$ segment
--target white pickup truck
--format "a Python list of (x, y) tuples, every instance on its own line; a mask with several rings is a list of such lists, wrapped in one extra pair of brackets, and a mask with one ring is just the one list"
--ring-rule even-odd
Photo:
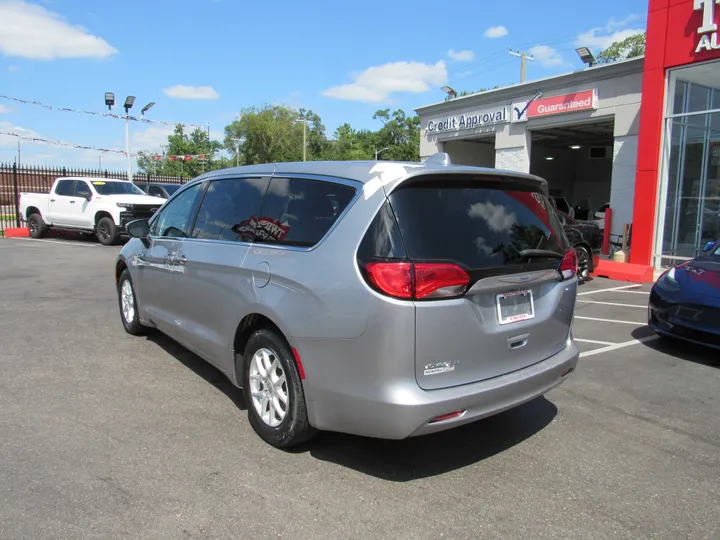
[(148, 195), (130, 181), (96, 178), (72, 177), (61, 177), (55, 181), (49, 194), (29, 193), (21, 193), (19, 203), (22, 214), (27, 221), (30, 237), (40, 238), (50, 229), (72, 230), (95, 234), (100, 242), (105, 245), (115, 244), (124, 232), (127, 223), (136, 219), (149, 219), (166, 200)]

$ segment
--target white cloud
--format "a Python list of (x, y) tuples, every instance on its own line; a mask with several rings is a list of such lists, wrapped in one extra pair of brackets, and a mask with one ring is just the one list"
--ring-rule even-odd
[(476, 218), (479, 217), (484, 219), (487, 223), (491, 230), (497, 232), (507, 230), (516, 222), (516, 217), (514, 213), (508, 213), (506, 207), (502, 205), (496, 205), (490, 202), (473, 204), (470, 208), (469, 213), (470, 217)]
[(461, 62), (466, 62), (474, 60), (475, 56), (474, 52), (470, 50), (466, 50), (456, 51), (451, 48), (448, 52), (448, 56), (453, 60)]
[(210, 86), (194, 86), (176, 85), (162, 90), (169, 97), (181, 99), (190, 99), (213, 100), (220, 98), (218, 92)]
[(52, 60), (58, 58), (105, 58), (119, 52), (103, 39), (93, 35), (80, 26), (74, 26), (65, 21), (63, 17), (41, 6), (31, 4), (22, 0), (0, 1), (0, 53), (10, 56), (41, 60)]
[(12, 112), (11, 111), (11, 109), (6, 106), (2, 104), (0, 104), (0, 114), (4, 114)]
[(491, 27), (484, 32), (484, 37), (495, 39), (504, 37), (508, 35), (509, 33), (506, 27), (502, 25)]
[(565, 63), (561, 54), (554, 48), (546, 45), (538, 45), (529, 49), (530, 53), (541, 66), (546, 67), (553, 67), (562, 65)]
[(445, 62), (441, 60), (434, 65), (417, 62), (396, 62), (368, 68), (354, 77), (354, 83), (331, 87), (323, 92), (324, 96), (337, 99), (375, 103), (385, 101), (395, 92), (422, 93), (429, 91), (432, 86), (441, 86), (447, 82), (448, 76)]
[(174, 126), (152, 125), (149, 127), (131, 132), (131, 152), (161, 152), (161, 145), (168, 145), (168, 136), (173, 134), (175, 129)]
[(631, 23), (640, 18), (638, 15), (631, 15), (621, 20), (611, 19), (605, 26), (593, 28), (583, 33), (579, 34), (575, 42), (576, 46), (585, 46), (594, 49), (604, 50), (614, 42), (621, 41), (633, 35), (645, 32), (645, 28), (636, 25), (630, 27)]

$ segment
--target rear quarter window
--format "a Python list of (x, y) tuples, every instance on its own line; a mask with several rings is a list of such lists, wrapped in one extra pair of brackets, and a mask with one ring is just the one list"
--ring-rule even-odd
[(271, 180), (259, 214), (254, 217), (255, 243), (270, 243), (290, 246), (309, 247), (316, 245), (329, 231), (356, 194), (356, 189), (352, 186), (330, 181), (276, 177)]

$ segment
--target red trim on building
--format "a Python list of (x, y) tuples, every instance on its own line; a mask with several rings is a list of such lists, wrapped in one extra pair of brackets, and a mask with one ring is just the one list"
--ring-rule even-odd
[[(703, 24), (702, 10), (694, 11), (694, 0), (649, 0), (646, 45), (643, 80), (633, 221), (632, 248), (630, 252), (630, 262), (639, 265), (651, 265), (652, 259), (661, 153), (666, 82), (667, 69), (720, 58), (720, 49), (696, 51), (703, 36), (697, 32)], [(720, 36), (720, 5), (715, 4), (715, 23), (719, 23), (717, 35)]]

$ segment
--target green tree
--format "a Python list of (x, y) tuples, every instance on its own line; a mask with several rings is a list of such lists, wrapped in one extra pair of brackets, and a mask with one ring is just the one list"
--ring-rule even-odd
[(608, 64), (617, 61), (644, 55), (645, 49), (646, 33), (640, 33), (628, 37), (620, 41), (612, 43), (609, 47), (599, 53), (596, 59), (596, 64)]
[(420, 127), (420, 120), (418, 116), (407, 116), (401, 108), (391, 113), (389, 109), (379, 110), (373, 115), (373, 119), (382, 121), (383, 125), (374, 135), (372, 143), (374, 147), (373, 152), (378, 151), (388, 148), (382, 152), (382, 158), (386, 160), (413, 161), (419, 161)]
[(228, 167), (228, 159), (220, 157), (218, 153), (223, 145), (218, 141), (211, 140), (206, 130), (199, 128), (187, 133), (182, 125), (177, 124), (173, 134), (168, 137), (168, 144), (165, 156), (206, 155), (204, 160), (195, 159), (190, 161), (171, 161), (166, 158), (158, 161), (153, 159), (153, 154), (146, 152), (141, 152), (137, 161), (138, 168), (145, 173), (170, 176), (180, 176), (192, 178), (201, 174), (206, 171)]
[[(457, 97), (461, 97), (480, 93), (499, 88), (501, 86), (497, 85), (490, 88), (482, 88), (476, 91), (470, 91), (464, 90), (458, 93)], [(446, 95), (445, 102), (456, 98), (450, 95)]]
[(337, 128), (335, 131), (333, 140), (329, 141), (322, 159), (338, 161), (351, 160), (361, 160), (374, 159), (373, 147), (374, 133), (367, 130), (356, 131), (347, 122)]
[[(307, 160), (320, 159), (327, 150), (327, 141), (325, 135), (325, 128), (322, 124), (319, 116), (311, 111), (302, 109), (298, 111), (281, 105), (267, 105), (262, 108), (252, 107), (243, 109), (239, 117), (225, 128), (225, 146), (232, 154), (232, 161), (243, 165), (276, 162), (301, 161), (303, 157), (303, 132), (306, 128), (306, 144)], [(303, 124), (307, 121), (307, 129)]]

